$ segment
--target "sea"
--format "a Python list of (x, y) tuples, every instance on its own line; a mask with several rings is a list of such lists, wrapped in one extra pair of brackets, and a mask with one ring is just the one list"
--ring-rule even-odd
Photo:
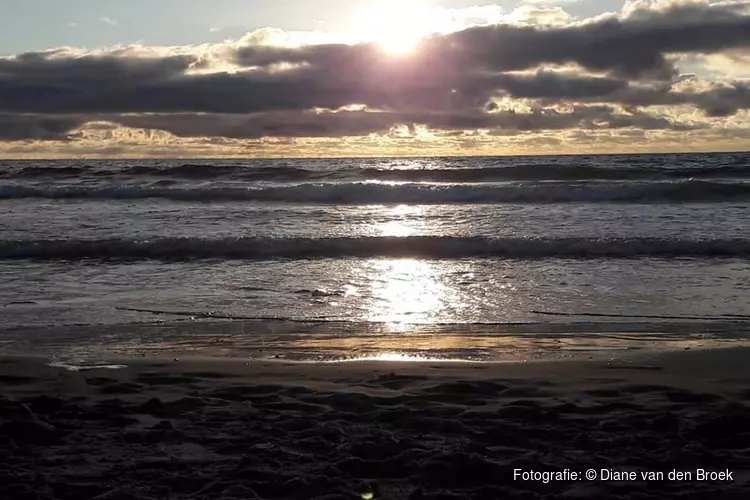
[(750, 153), (714, 154), (335, 159), (113, 160), (0, 161), (0, 355), (33, 354), (77, 366), (113, 358), (202, 356), (310, 362), (359, 359), (526, 361), (548, 357), (615, 356), (622, 351), (716, 347), (745, 343), (750, 337)]

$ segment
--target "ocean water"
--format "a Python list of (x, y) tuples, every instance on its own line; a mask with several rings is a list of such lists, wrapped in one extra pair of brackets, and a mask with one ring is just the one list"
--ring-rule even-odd
[(727, 154), (458, 158), (244, 160), (0, 161), (0, 353), (38, 353), (59, 358), (184, 354), (311, 359), (371, 356), (440, 356), (461, 359), (517, 359), (552, 353), (608, 353), (613, 350), (736, 344), (750, 339), (750, 153)]

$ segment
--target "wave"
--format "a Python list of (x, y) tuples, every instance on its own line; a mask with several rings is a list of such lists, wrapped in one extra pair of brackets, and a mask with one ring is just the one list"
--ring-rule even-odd
[(563, 166), (551, 164), (495, 167), (451, 169), (364, 169), (360, 171), (363, 177), (381, 180), (404, 181), (443, 182), (529, 181), (580, 180), (633, 180), (739, 178), (750, 178), (750, 166), (731, 166), (711, 168), (613, 168), (594, 166)]
[(72, 177), (84, 175), (89, 172), (85, 168), (69, 166), (62, 167), (42, 166), (38, 166), (34, 167), (27, 167), (13, 173), (10, 172), (5, 174), (4, 177), (19, 177), (23, 178), (46, 177)]
[(137, 166), (124, 169), (120, 173), (132, 176), (145, 176), (196, 179), (209, 179), (230, 178), (254, 181), (277, 181), (315, 179), (328, 177), (329, 173), (325, 171), (318, 171), (301, 168), (284, 166), (250, 167), (235, 165), (213, 165), (185, 164), (173, 167)]
[(254, 181), (298, 182), (330, 180), (349, 181), (373, 180), (415, 182), (479, 182), (502, 181), (607, 180), (654, 180), (685, 179), (750, 178), (750, 164), (746, 163), (701, 167), (680, 167), (652, 164), (646, 166), (564, 165), (552, 163), (542, 163), (522, 165), (490, 165), (482, 167), (448, 168), (355, 168), (314, 169), (282, 165), (258, 167), (238, 165), (218, 165), (186, 164), (175, 166), (135, 165), (115, 170), (110, 168), (33, 166), (2, 174), (6, 178), (48, 177), (53, 178), (79, 176), (114, 177), (147, 177), (208, 180), (215, 179)]
[(551, 203), (683, 203), (740, 201), (750, 198), (750, 184), (700, 181), (684, 181), (635, 184), (615, 183), (545, 184), (494, 185), (438, 184), (330, 183), (304, 184), (261, 188), (215, 187), (116, 186), (110, 187), (82, 186), (55, 186), (39, 187), (10, 185), (0, 186), (0, 200), (33, 198), (62, 199), (126, 200), (156, 198), (178, 201), (212, 202), (235, 201), (259, 201), (306, 204), (487, 204), (514, 203), (540, 204)]
[(750, 239), (723, 239), (701, 240), (646, 238), (627, 239), (567, 238), (491, 238), (469, 237), (414, 236), (399, 237), (276, 238), (240, 237), (236, 238), (206, 239), (185, 237), (144, 240), (126, 239), (92, 240), (12, 240), (0, 241), (0, 259), (69, 260), (98, 259), (142, 260), (146, 259), (165, 260), (232, 259), (257, 260), (298, 259), (318, 259), (352, 257), (373, 258), (377, 257), (446, 258), (515, 258), (520, 259), (553, 258), (593, 259), (598, 258), (675, 258), (750, 258)]

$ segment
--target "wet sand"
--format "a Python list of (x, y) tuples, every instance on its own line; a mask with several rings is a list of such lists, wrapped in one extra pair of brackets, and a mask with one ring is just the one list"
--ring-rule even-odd
[[(29, 358), (3, 358), (0, 363), (0, 499), (120, 500), (163, 499), (354, 499), (361, 498), (404, 499), (540, 499), (563, 498), (617, 499), (746, 499), (750, 486), (750, 349), (739, 348), (637, 355), (612, 361), (551, 361), (524, 363), (361, 362), (308, 364), (193, 359), (120, 361), (127, 368), (71, 371)], [(523, 480), (516, 472), (560, 472), (560, 480)], [(732, 473), (732, 480), (699, 481), (698, 470)], [(670, 480), (670, 470), (693, 473), (690, 480)], [(637, 480), (611, 481), (621, 472), (636, 472)], [(664, 479), (642, 480), (641, 472), (664, 472)], [(593, 482), (583, 477), (588, 468), (598, 473)]]

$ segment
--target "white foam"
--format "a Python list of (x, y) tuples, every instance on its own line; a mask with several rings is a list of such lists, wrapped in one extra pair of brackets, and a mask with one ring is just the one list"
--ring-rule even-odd
[(110, 369), (114, 370), (121, 369), (126, 369), (128, 365), (110, 365), (106, 364), (94, 365), (78, 365), (61, 362), (53, 362), (46, 365), (55, 368), (62, 368), (67, 370), (76, 372), (79, 371), (86, 371), (102, 369)]

